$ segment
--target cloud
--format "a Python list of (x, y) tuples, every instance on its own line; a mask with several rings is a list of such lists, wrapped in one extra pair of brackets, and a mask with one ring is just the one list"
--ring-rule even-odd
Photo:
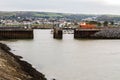
[(103, 2), (109, 5), (118, 6), (120, 5), (120, 0), (103, 0)]
[(106, 13), (110, 14), (108, 13), (119, 14), (120, 12), (120, 7), (119, 5), (115, 6), (117, 5), (108, 5), (108, 2), (112, 0), (107, 1), (109, 0), (0, 0), (0, 10), (5, 11), (5, 10), (14, 11), (22, 10), (37, 11), (57, 12), (76, 13), (86, 13), (90, 14), (88, 13), (95, 14), (108, 14)]

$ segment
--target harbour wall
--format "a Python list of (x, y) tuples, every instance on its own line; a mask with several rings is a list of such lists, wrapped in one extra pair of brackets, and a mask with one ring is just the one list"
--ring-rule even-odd
[(16, 30), (12, 29), (11, 30), (7, 29), (1, 29), (0, 32), (0, 39), (33, 39), (34, 35), (33, 34), (33, 30), (26, 30), (22, 29), (18, 30), (20, 29)]
[(98, 29), (74, 29), (74, 38), (77, 38), (75, 39), (80, 38), (94, 38), (94, 36), (91, 36), (98, 32), (102, 30)]

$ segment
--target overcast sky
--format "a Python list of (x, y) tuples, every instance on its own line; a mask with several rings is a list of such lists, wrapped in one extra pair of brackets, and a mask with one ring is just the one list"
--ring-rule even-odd
[(38, 11), (53, 12), (71, 13), (78, 13), (93, 14), (120, 14), (120, 0), (0, 0), (0, 11)]

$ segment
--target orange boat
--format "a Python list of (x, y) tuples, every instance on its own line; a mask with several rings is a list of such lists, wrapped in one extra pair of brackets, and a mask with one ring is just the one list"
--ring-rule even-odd
[(79, 27), (83, 29), (95, 29), (96, 27), (96, 25), (92, 24), (88, 24), (84, 22), (82, 24), (81, 22)]

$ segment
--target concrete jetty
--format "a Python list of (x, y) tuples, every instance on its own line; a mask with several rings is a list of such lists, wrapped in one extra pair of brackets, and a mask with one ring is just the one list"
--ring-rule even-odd
[(62, 39), (63, 37), (63, 32), (61, 28), (54, 28), (53, 31), (53, 38), (58, 39)]
[[(87, 29), (78, 28), (74, 29), (74, 38), (77, 39), (120, 39), (120, 28), (119, 27), (115, 27), (113, 28), (110, 27), (106, 28), (101, 28)], [(62, 39), (63, 35), (63, 30), (65, 29), (59, 28), (54, 28), (53, 38), (54, 37), (56, 39)]]
[(1, 29), (0, 27), (0, 39), (33, 39), (34, 35), (33, 34), (33, 30), (31, 29), (26, 29), (15, 27), (17, 28), (13, 27), (9, 27), (11, 28), (6, 27), (2, 27)]
[(101, 29), (74, 29), (74, 38), (77, 38), (75, 39), (80, 38), (92, 38), (92, 34), (93, 35), (97, 32), (101, 31)]
[(0, 39), (33, 39), (33, 30), (0, 30)]
[[(93, 38), (93, 36), (91, 35), (93, 35), (97, 32), (101, 31), (103, 29), (76, 29), (78, 28), (74, 29), (74, 38), (78, 39), (79, 38)], [(53, 38), (58, 39), (62, 39), (63, 37), (63, 30), (65, 29), (59, 28), (54, 28), (53, 31)]]

